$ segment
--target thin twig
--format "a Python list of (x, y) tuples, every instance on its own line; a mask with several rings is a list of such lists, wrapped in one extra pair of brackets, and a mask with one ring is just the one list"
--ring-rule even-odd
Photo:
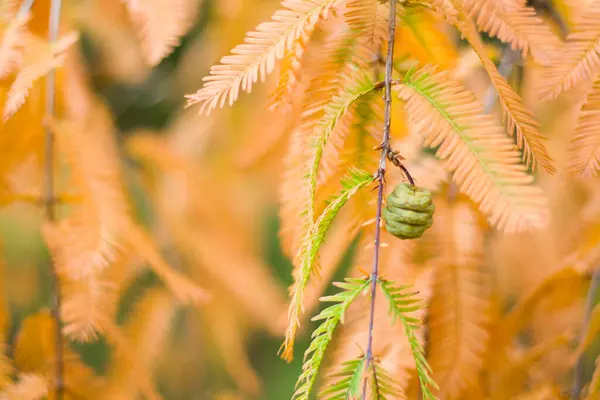
[[(375, 313), (375, 304), (377, 283), (379, 274), (379, 256), (381, 229), (381, 219), (383, 202), (385, 173), (388, 154), (390, 150), (391, 106), (392, 99), (391, 96), (393, 65), (396, 13), (396, 0), (390, 0), (388, 40), (388, 45), (386, 61), (385, 80), (385, 108), (383, 137), (381, 145), (381, 156), (377, 173), (378, 187), (377, 208), (375, 224), (374, 255), (371, 276), (372, 283), (371, 286), (370, 313), (368, 331), (368, 341), (366, 351), (367, 369), (373, 361), (373, 337)], [(366, 379), (363, 386), (362, 399), (364, 400), (366, 397), (367, 384)]]
[[(584, 339), (589, 327), (591, 314), (595, 304), (597, 293), (600, 288), (600, 271), (597, 270), (593, 273), (586, 300), (583, 323), (579, 338), (580, 344)], [(584, 372), (585, 352), (579, 355), (575, 368), (571, 398), (573, 400), (578, 400), (583, 386)]]
[[(52, 279), (52, 295), (53, 299), (52, 303), (51, 312), (56, 324), (55, 338), (56, 356), (54, 376), (55, 392), (55, 400), (62, 400), (64, 392), (64, 367), (62, 325), (60, 317), (61, 313), (60, 280), (57, 271), (51, 263)], [(54, 136), (50, 129), (46, 127), (45, 134), (45, 206), (46, 217), (48, 221), (55, 221), (54, 171)], [(49, 29), (48, 38), (51, 45), (57, 42), (61, 9), (61, 0), (52, 0), (50, 6)], [(46, 99), (46, 116), (53, 116), (55, 111), (55, 72), (53, 68), (47, 76)]]
[(16, 19), (20, 19), (24, 17), (28, 14), (34, 2), (34, 0), (24, 0), (19, 9), (16, 16)]

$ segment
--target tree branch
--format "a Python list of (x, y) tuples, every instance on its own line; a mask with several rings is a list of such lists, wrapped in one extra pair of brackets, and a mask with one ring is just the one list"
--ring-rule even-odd
[[(61, 316), (60, 280), (57, 271), (51, 261), (50, 262), (52, 274), (52, 303), (51, 312), (56, 324), (55, 339), (55, 347), (56, 355), (54, 375), (55, 397), (56, 400), (62, 400), (64, 393), (64, 369), (63, 342)], [(45, 191), (44, 200), (46, 217), (48, 221), (55, 221), (55, 215), (54, 170), (54, 136), (50, 129), (46, 126), (45, 133)], [(48, 38), (51, 45), (57, 42), (61, 9), (62, 4), (61, 0), (52, 0), (50, 7)], [(47, 76), (46, 85), (46, 116), (53, 116), (55, 112), (55, 71), (53, 68)]]
[[(372, 283), (371, 284), (370, 313), (368, 331), (368, 341), (366, 351), (366, 360), (367, 364), (365, 368), (367, 370), (373, 361), (373, 338), (377, 282), (379, 274), (379, 258), (381, 227), (381, 221), (383, 202), (385, 173), (386, 169), (386, 163), (390, 149), (391, 105), (392, 100), (391, 96), (395, 34), (396, 12), (396, 0), (389, 0), (390, 7), (389, 18), (388, 41), (385, 76), (384, 84), (385, 88), (385, 103), (384, 126), (383, 137), (381, 145), (381, 156), (377, 173), (378, 187), (377, 208), (375, 224), (374, 255), (371, 276)], [(362, 393), (362, 400), (366, 398), (367, 381), (365, 380)]]

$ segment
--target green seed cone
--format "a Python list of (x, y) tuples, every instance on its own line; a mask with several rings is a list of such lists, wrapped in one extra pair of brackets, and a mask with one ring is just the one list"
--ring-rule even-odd
[(398, 185), (388, 197), (386, 206), (383, 211), (383, 217), (386, 224), (386, 230), (391, 234), (401, 239), (415, 239), (421, 237), (426, 230), (432, 226), (435, 207), (431, 200), (432, 196), (430, 192), (424, 189), (412, 186), (405, 183)]

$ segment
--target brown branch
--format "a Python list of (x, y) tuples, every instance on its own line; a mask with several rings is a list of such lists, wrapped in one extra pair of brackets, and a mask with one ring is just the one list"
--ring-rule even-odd
[[(61, 316), (60, 278), (54, 265), (50, 261), (52, 276), (52, 300), (51, 313), (56, 322), (55, 341), (55, 348), (56, 354), (54, 376), (55, 400), (62, 400), (64, 396), (64, 367), (63, 342)], [(51, 130), (46, 126), (45, 135), (45, 211), (47, 220), (51, 222), (55, 220), (54, 170), (54, 136)], [(49, 28), (48, 39), (51, 44), (57, 42), (61, 8), (61, 0), (52, 0), (50, 5)], [(53, 116), (55, 111), (55, 72), (53, 68), (47, 76), (46, 97), (46, 116)]]
[[(372, 282), (371, 286), (370, 309), (370, 313), (368, 331), (368, 341), (366, 351), (366, 370), (373, 361), (373, 337), (375, 313), (375, 306), (377, 283), (379, 275), (379, 258), (381, 227), (381, 221), (383, 202), (386, 162), (390, 150), (391, 108), (392, 100), (391, 96), (394, 50), (395, 33), (396, 11), (396, 0), (389, 0), (390, 7), (389, 18), (388, 41), (385, 76), (384, 84), (385, 88), (385, 105), (383, 137), (381, 145), (381, 156), (377, 173), (378, 187), (377, 208), (375, 224), (374, 255), (371, 277)], [(362, 399), (366, 399), (367, 381), (365, 380), (362, 393)]]

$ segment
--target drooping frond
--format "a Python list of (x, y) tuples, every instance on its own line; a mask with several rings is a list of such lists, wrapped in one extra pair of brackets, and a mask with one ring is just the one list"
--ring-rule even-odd
[(300, 317), (303, 311), (304, 295), (304, 291), (312, 274), (319, 249), (323, 242), (326, 234), (334, 218), (345, 204), (362, 188), (372, 183), (374, 179), (373, 175), (367, 173), (363, 171), (354, 170), (343, 183), (345, 189), (330, 202), (318, 219), (309, 229), (301, 245), (299, 252), (299, 258), (301, 262), (300, 268), (297, 268), (294, 273), (294, 284), (292, 288), (291, 299), (289, 309), (289, 323), (286, 333), (286, 337), (282, 349), (282, 359), (291, 360), (293, 356), (293, 347), (297, 330), (300, 323)]
[(26, 33), (27, 23), (29, 19), (29, 14), (27, 13), (22, 16), (16, 16), (5, 29), (0, 39), (0, 79), (4, 78), (18, 68), (21, 64), (23, 55), (23, 46), (26, 39)]
[[(339, 264), (349, 248), (352, 242), (357, 236), (361, 229), (361, 221), (347, 215), (353, 212), (348, 208), (346, 208), (329, 230), (325, 241), (319, 252), (319, 279), (312, 279), (305, 290), (304, 312), (310, 314), (313, 310), (319, 306), (319, 299), (330, 285), (334, 276), (338, 270)], [(285, 317), (287, 318), (287, 312)]]
[(49, 394), (49, 384), (46, 378), (40, 375), (31, 373), (21, 373), (18, 377), (18, 381), (10, 384), (0, 392), (0, 400), (40, 400)]
[(362, 389), (362, 379), (365, 372), (366, 359), (364, 357), (344, 362), (339, 371), (329, 376), (334, 382), (319, 393), (319, 397), (328, 400), (357, 400), (360, 398)]
[(348, 110), (355, 102), (375, 89), (375, 87), (368, 75), (365, 71), (360, 71), (351, 79), (343, 79), (350, 83), (339, 96), (334, 96), (330, 103), (325, 107), (325, 114), (320, 123), (319, 130), (313, 139), (313, 154), (308, 174), (308, 181), (306, 185), (309, 189), (307, 208), (307, 212), (309, 221), (314, 220), (314, 207), (318, 176), (324, 149), (328, 141), (338, 122)]
[(296, 385), (296, 391), (293, 397), (294, 400), (308, 400), (315, 384), (318, 372), (334, 332), (339, 323), (344, 323), (344, 317), (346, 312), (351, 304), (362, 292), (368, 288), (371, 283), (371, 279), (355, 279), (347, 278), (346, 282), (333, 284), (343, 290), (335, 295), (321, 298), (321, 302), (333, 302), (334, 304), (326, 308), (318, 315), (311, 320), (316, 321), (323, 321), (313, 332), (311, 336), (311, 343), (305, 353), (305, 359), (301, 374)]
[(126, 4), (131, 17), (135, 24), (139, 35), (146, 60), (150, 66), (155, 66), (179, 44), (180, 39), (188, 30), (193, 22), (199, 3), (195, 0), (126, 0)]
[[(387, 39), (389, 20), (389, 6), (388, 2), (356, 0), (350, 0), (347, 5), (344, 17), (350, 28), (358, 36), (366, 40), (366, 44), (374, 51), (378, 51), (379, 47), (386, 43)], [(397, 6), (397, 14), (399, 20), (403, 14), (404, 8), (398, 1)]]
[(387, 371), (379, 360), (375, 359), (370, 365), (369, 372), (370, 375), (372, 400), (404, 399), (405, 397), (401, 387), (393, 376)]
[(134, 225), (130, 225), (128, 231), (127, 238), (137, 253), (144, 257), (152, 269), (163, 281), (169, 288), (173, 294), (184, 304), (198, 304), (206, 301), (211, 297), (208, 293), (180, 272), (169, 266), (160, 253), (146, 232), (142, 229)]
[(492, 37), (496, 37), (502, 41), (511, 44), (513, 49), (520, 49), (525, 57), (530, 53), (537, 62), (543, 65), (550, 65), (560, 47), (560, 42), (551, 29), (542, 19), (536, 15), (536, 11), (531, 7), (527, 6), (524, 1), (518, 0), (453, 0), (456, 5), (463, 3), (466, 10), (474, 17), (479, 29), (486, 32)]
[(479, 226), (478, 217), (472, 206), (463, 198), (446, 205), (440, 195), (440, 201), (436, 202), (436, 219), (433, 227), (439, 250), (432, 262), (437, 269), (435, 288), (429, 311), (429, 339), (428, 358), (434, 373), (434, 377), (440, 388), (440, 397), (444, 398), (459, 399), (467, 387), (478, 384), (478, 376), (483, 366), (485, 352), (489, 338), (488, 327), (489, 321), (489, 300), (486, 296), (485, 274), (480, 270), (483, 264), (483, 232)]
[(358, 100), (355, 112), (355, 120), (350, 128), (350, 132), (340, 156), (342, 163), (341, 167), (345, 169), (353, 166), (368, 171), (373, 171), (377, 169), (379, 159), (378, 154), (372, 150), (380, 144), (383, 130), (383, 100), (377, 98), (377, 93), (373, 93)]
[(288, 51), (292, 51), (295, 40), (313, 30), (318, 21), (326, 17), (331, 9), (340, 0), (284, 0), (282, 4), (284, 9), (276, 12), (272, 17), (272, 21), (260, 24), (255, 31), (247, 34), (244, 44), (239, 45), (232, 50), (231, 55), (223, 57), (219, 65), (212, 66), (210, 76), (204, 78), (205, 84), (197, 93), (188, 96), (188, 105), (200, 103), (200, 112), (208, 112), (217, 107), (223, 107), (227, 101), (231, 106), (239, 96), (240, 90), (251, 92), (253, 84), (259, 80), (264, 81), (267, 75), (273, 71), (277, 60), (282, 59)]
[(29, 92), (35, 81), (44, 76), (51, 70), (60, 66), (64, 61), (66, 52), (78, 39), (78, 34), (74, 33), (69, 33), (59, 39), (56, 43), (49, 45), (47, 41), (30, 34), (26, 34), (23, 43), (24, 51), (21, 66), (10, 88), (3, 112), (4, 120), (10, 118), (23, 104)]
[(410, 315), (423, 306), (416, 297), (414, 292), (406, 292), (411, 287), (401, 286), (395, 286), (394, 282), (379, 279), (378, 283), (381, 290), (389, 304), (389, 313), (392, 317), (394, 322), (398, 320), (402, 323), (407, 338), (414, 358), (421, 389), (424, 399), (436, 399), (431, 390), (439, 388), (431, 377), (431, 368), (426, 360), (424, 350), (416, 335), (416, 331), (420, 328), (421, 321)]
[(498, 125), (492, 116), (483, 114), (482, 106), (477, 102), (473, 94), (449, 77), (447, 72), (437, 72), (429, 65), (417, 71), (409, 71), (403, 80), (403, 84), (396, 87), (401, 98), (405, 100), (409, 118), (425, 137), (425, 146), (438, 147), (437, 156), (443, 160), (446, 169), (454, 173), (454, 178), (460, 186), (461, 190), (478, 203), (480, 208), (488, 217), (492, 224), (507, 232), (517, 232), (543, 227), (547, 222), (547, 211), (546, 200), (540, 188), (532, 184), (533, 178), (526, 173), (524, 165), (520, 163), (520, 155), (515, 150), (512, 142)]
[[(352, 123), (349, 127), (349, 131), (338, 156), (338, 175), (350, 168), (356, 167), (366, 171), (376, 171), (379, 163), (379, 153), (372, 150), (381, 144), (383, 129), (383, 99), (375, 91), (359, 99), (353, 109)], [(351, 208), (354, 218), (362, 224), (372, 219), (375, 212), (372, 201), (372, 193), (365, 191), (356, 195), (352, 201)]]
[[(408, 389), (416, 374), (416, 365), (408, 335), (402, 323), (391, 324), (391, 318), (389, 314), (389, 305), (382, 293), (377, 293), (375, 308), (373, 339), (373, 354), (375, 359), (394, 379), (394, 385), (401, 393), (397, 396), (389, 396), (393, 399), (411, 398)], [(420, 320), (424, 319), (426, 314), (426, 303), (430, 295), (433, 271), (416, 264), (417, 258), (422, 261), (421, 250), (415, 241), (403, 241), (397, 240), (383, 231), (381, 241), (389, 245), (382, 249), (380, 256), (381, 273), (391, 281), (403, 282), (412, 287), (411, 292), (418, 291), (423, 305), (418, 310), (408, 313), (408, 317)], [(342, 361), (360, 357), (369, 335), (369, 313), (366, 313), (369, 297), (357, 298), (356, 305), (348, 312), (346, 324), (342, 327), (332, 359), (331, 368), (332, 372), (338, 369)], [(358, 269), (372, 262), (373, 253), (372, 244), (373, 240), (372, 231), (374, 227), (372, 225), (364, 229), (354, 265)], [(419, 343), (424, 344), (426, 329), (420, 323), (417, 331), (412, 331), (412, 341), (416, 337)], [(368, 394), (373, 391), (369, 387)], [(326, 379), (325, 383), (331, 382)]]
[(55, 135), (59, 149), (66, 159), (71, 171), (72, 180), (80, 192), (82, 201), (68, 218), (46, 225), (44, 231), (45, 238), (52, 252), (57, 270), (75, 279), (103, 270), (116, 261), (123, 250), (122, 243), (124, 228), (129, 222), (129, 210), (119, 169), (119, 158), (114, 137), (107, 112), (100, 112), (101, 108), (99, 103), (98, 109), (88, 121), (82, 122), (60, 121), (50, 120), (49, 125)]
[(114, 310), (110, 309), (117, 303), (116, 298), (118, 293), (114, 283), (108, 280), (104, 274), (99, 272), (94, 272), (77, 279), (72, 279), (67, 276), (61, 278), (61, 288), (63, 300), (61, 311), (61, 316), (64, 322), (63, 332), (68, 337), (74, 340), (84, 342), (96, 339), (98, 332), (102, 331), (108, 318), (114, 316)]
[(573, 139), (571, 143), (569, 162), (568, 169), (572, 175), (580, 177), (588, 177), (597, 176), (600, 171), (600, 78), (598, 78), (589, 93), (580, 115)]
[(372, 183), (374, 179), (373, 175), (367, 173), (363, 171), (354, 170), (343, 183), (344, 187), (343, 191), (331, 201), (317, 220), (309, 229), (301, 245), (299, 252), (299, 258), (301, 262), (300, 268), (295, 269), (294, 284), (292, 288), (291, 299), (289, 309), (289, 323), (286, 333), (286, 337), (282, 349), (282, 357), (287, 360), (291, 360), (293, 356), (293, 347), (297, 330), (300, 323), (300, 317), (303, 311), (304, 295), (304, 291), (312, 274), (319, 249), (332, 222), (335, 217), (344, 205), (361, 189)]
[(581, 19), (574, 24), (574, 29), (569, 35), (560, 56), (555, 59), (547, 74), (547, 83), (542, 90), (542, 95), (554, 98), (564, 91), (568, 91), (586, 80), (594, 79), (600, 72), (600, 6), (597, 2), (588, 12), (582, 14)]
[[(204, 285), (217, 286), (218, 292), (230, 299), (235, 308), (251, 319), (256, 326), (264, 326), (274, 335), (281, 335), (287, 321), (277, 318), (286, 307), (286, 298), (264, 262), (256, 253), (254, 246), (248, 246), (246, 242), (250, 234), (246, 222), (236, 215), (239, 189), (233, 189), (230, 181), (220, 182), (221, 178), (207, 180), (197, 174), (191, 161), (182, 156), (177, 146), (149, 135), (137, 135), (129, 140), (128, 146), (137, 159), (160, 170), (162, 176), (158, 181), (166, 185), (150, 185), (149, 190), (155, 201), (156, 211), (166, 226), (169, 238), (184, 258), (192, 279), (201, 279)], [(210, 192), (204, 191), (206, 187), (214, 188)], [(210, 302), (222, 301), (216, 298)]]
[(534, 168), (538, 165), (547, 173), (553, 174), (555, 170), (545, 145), (545, 138), (541, 133), (539, 124), (532, 112), (527, 109), (521, 98), (510, 86), (504, 77), (500, 74), (492, 61), (486, 56), (484, 46), (479, 35), (471, 21), (463, 17), (461, 21), (457, 21), (457, 27), (468, 40), (480, 59), (497, 92), (508, 132), (516, 137), (518, 147), (523, 150), (523, 159), (526, 165)]
[[(240, 312), (252, 319), (257, 326), (264, 326), (275, 335), (281, 335), (287, 321), (275, 317), (283, 314), (286, 307), (285, 297), (265, 264), (253, 254), (235, 242), (236, 237), (215, 228), (201, 229), (190, 227), (173, 230), (174, 240), (195, 265), (202, 269), (196, 274), (202, 279), (206, 279), (214, 285), (221, 288), (220, 292), (225, 294)], [(239, 269), (239, 265), (244, 265), (245, 269)], [(214, 298), (210, 303), (221, 300)]]
[[(367, 68), (370, 51), (360, 44), (350, 30), (334, 35), (328, 38), (318, 62), (317, 74), (310, 82), (304, 102), (299, 123), (291, 136), (285, 158), (283, 178), (280, 188), (280, 214), (281, 224), (280, 235), (284, 251), (291, 257), (296, 257), (301, 242), (311, 222), (306, 207), (311, 204), (308, 200), (309, 192), (305, 187), (306, 176), (311, 164), (311, 152), (305, 151), (306, 145), (315, 136), (321, 132), (325, 109), (333, 97), (340, 94), (349, 83), (340, 78), (351, 77), (359, 70)], [(336, 132), (330, 138), (328, 147), (324, 149), (320, 167), (328, 179), (332, 175), (327, 172), (334, 171), (338, 162), (338, 151), (346, 136), (348, 123), (352, 118), (350, 111), (337, 124)], [(294, 265), (298, 267), (298, 262), (294, 258)], [(300, 214), (301, 222), (297, 221)], [(323, 175), (318, 178), (324, 179)]]
[[(137, 348), (130, 342), (121, 329), (112, 323), (106, 323), (106, 340), (115, 348), (115, 358), (119, 360), (124, 368), (128, 367), (133, 381), (137, 389), (144, 394), (144, 396), (150, 400), (161, 400), (162, 398), (158, 393), (148, 372), (142, 362), (138, 359)], [(112, 387), (107, 387), (108, 395), (104, 398), (119, 398), (111, 394)], [(154, 335), (149, 335), (152, 339)], [(132, 382), (128, 382), (130, 386)]]
[(278, 79), (276, 87), (271, 96), (269, 110), (280, 110), (284, 113), (290, 112), (295, 92), (300, 84), (301, 76), (302, 58), (305, 53), (306, 48), (311, 38), (306, 34), (301, 34), (299, 38), (295, 40), (291, 50), (283, 58), (278, 70)]
[[(105, 398), (125, 399), (138, 397), (140, 389), (146, 392), (154, 392), (150, 378), (152, 370), (156, 365), (168, 343), (171, 328), (177, 308), (177, 304), (172, 296), (163, 289), (151, 288), (146, 291), (135, 305), (129, 316), (125, 326), (115, 335), (115, 327), (109, 328), (112, 340), (120, 340), (118, 336), (122, 333), (129, 347), (127, 350), (119, 348), (113, 359), (109, 372), (110, 384)], [(143, 366), (143, 370), (139, 371), (140, 366)], [(131, 385), (132, 377), (135, 384)]]

